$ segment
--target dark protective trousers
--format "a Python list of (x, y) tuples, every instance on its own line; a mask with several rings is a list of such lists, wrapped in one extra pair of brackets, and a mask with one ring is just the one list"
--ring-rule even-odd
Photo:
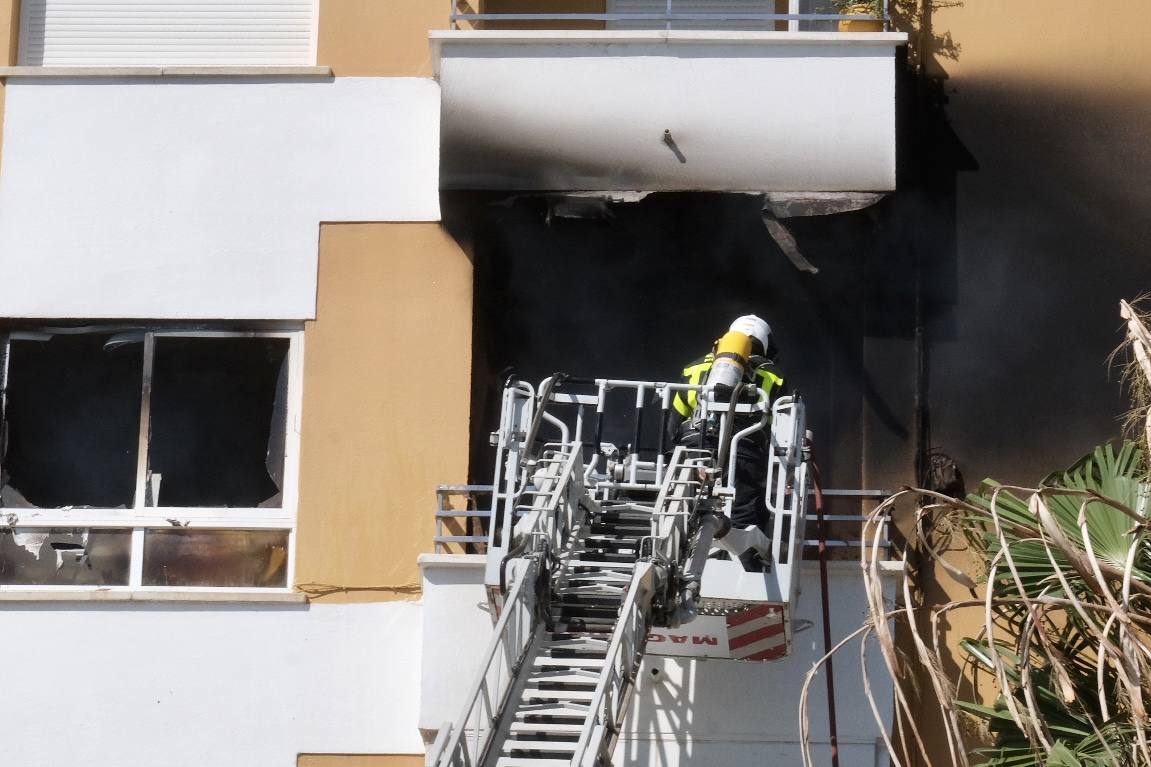
[(766, 485), (767, 451), (766, 439), (761, 432), (741, 441), (737, 449), (734, 480), (735, 496), (732, 507), (731, 521), (739, 529), (754, 524), (770, 536), (768, 525), (768, 513), (765, 498)]

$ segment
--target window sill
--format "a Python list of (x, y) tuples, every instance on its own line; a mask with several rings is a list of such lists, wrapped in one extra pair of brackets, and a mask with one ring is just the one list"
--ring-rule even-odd
[(218, 77), (239, 78), (283, 77), (332, 78), (332, 69), (327, 66), (105, 66), (2, 66), (0, 70), (0, 78), (14, 77), (33, 78), (188, 78)]
[(132, 591), (127, 590), (92, 589), (88, 590), (0, 590), (0, 603), (7, 602), (164, 602), (197, 603), (252, 603), (307, 604), (308, 598), (305, 594), (297, 592), (232, 592), (226, 591), (204, 592), (149, 590)]

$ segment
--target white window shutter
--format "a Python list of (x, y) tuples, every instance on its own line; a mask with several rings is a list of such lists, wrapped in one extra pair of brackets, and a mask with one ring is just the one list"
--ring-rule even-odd
[(36, 66), (228, 65), (312, 65), (315, 59), (313, 46), (317, 0), (26, 0), (22, 3), (21, 64)]

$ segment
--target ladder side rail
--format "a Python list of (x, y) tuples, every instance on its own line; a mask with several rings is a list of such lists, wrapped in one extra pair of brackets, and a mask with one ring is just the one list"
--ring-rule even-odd
[(784, 421), (791, 419), (791, 408), (794, 398), (789, 395), (778, 398), (772, 408), (772, 426), (769, 439), (765, 499), (766, 506), (772, 517), (772, 554), (773, 564), (779, 564), (784, 527), (784, 517), (788, 514), (786, 509), (787, 469), (786, 464), (780, 458), (789, 454), (786, 445), (782, 444), (780, 437)]
[(568, 444), (553, 444), (544, 446), (554, 450), (556, 455), (562, 457), (562, 462), (552, 463), (547, 471), (536, 474), (537, 494), (536, 501), (529, 510), (530, 518), (525, 519), (526, 535), (538, 534), (545, 536), (554, 551), (558, 551), (562, 540), (563, 527), (570, 529), (570, 499), (574, 493), (577, 498), (582, 492), (581, 451)]
[(791, 449), (788, 456), (791, 479), (791, 486), (788, 498), (792, 517), (789, 545), (789, 566), (793, 572), (789, 583), (781, 584), (781, 593), (786, 594), (790, 604), (795, 605), (798, 593), (798, 578), (794, 574), (801, 565), (802, 555), (802, 544), (806, 536), (806, 512), (808, 501), (808, 461), (804, 451), (804, 442), (806, 438), (806, 415), (804, 401), (797, 395), (792, 404), (792, 420)]
[(651, 555), (661, 561), (673, 561), (681, 538), (686, 529), (686, 519), (679, 519), (678, 514), (668, 509), (668, 500), (669, 488), (675, 485), (676, 476), (684, 473), (682, 464), (686, 449), (682, 446), (677, 446), (674, 451), (651, 515)]
[(804, 404), (799, 397), (785, 396), (778, 399), (773, 406), (771, 451), (769, 459), (766, 503), (773, 518), (772, 543), (773, 564), (772, 575), (781, 598), (793, 604), (798, 591), (798, 580), (796, 576), (802, 556), (802, 545), (806, 533), (805, 528), (808, 474), (803, 452), (803, 440), (806, 432)]
[(526, 561), (505, 602), (471, 689), (472, 693), (452, 727), (448, 738), (434, 764), (438, 767), (475, 767), (481, 763), (515, 680), (527, 654), (538, 622), (534, 586), (542, 568), (543, 552), (518, 561)]
[[(793, 492), (794, 516), (790, 545), (789, 568), (794, 570), (800, 567), (803, 554), (803, 547), (806, 536), (806, 518), (807, 496), (806, 492), (800, 493)], [(797, 604), (799, 578), (791, 574), (789, 583), (780, 583), (781, 592), (793, 607)], [(796, 471), (794, 483), (796, 487), (806, 490), (809, 479), (807, 461), (802, 461)]]
[[(696, 476), (697, 470), (709, 468), (708, 459), (703, 451), (677, 446), (674, 451), (652, 513), (652, 553), (666, 562), (677, 563), (681, 559), (688, 530), (688, 523), (701, 482)], [(693, 489), (689, 497), (683, 492), (688, 488)]]
[(555, 494), (548, 517), (550, 529), (543, 531), (548, 534), (552, 552), (562, 552), (576, 523), (580, 501), (585, 494), (582, 465), (582, 451), (578, 445), (572, 445), (570, 454), (565, 463), (559, 480), (563, 489)]
[(655, 571), (651, 563), (639, 562), (637, 566), (611, 638), (601, 673), (592, 698), (588, 703), (589, 712), (571, 761), (572, 767), (596, 767), (605, 751), (612, 746), (629, 704), (639, 664), (644, 655), (649, 625), (650, 604), (654, 588)]
[(497, 452), (493, 477), (492, 516), (488, 533), (488, 552), (505, 552), (510, 545), (511, 533), (514, 522), (514, 508), (521, 480), (520, 471), (522, 443), (522, 435), (532, 418), (535, 390), (529, 383), (517, 381), (505, 387), (502, 397), (500, 422), (496, 446)]

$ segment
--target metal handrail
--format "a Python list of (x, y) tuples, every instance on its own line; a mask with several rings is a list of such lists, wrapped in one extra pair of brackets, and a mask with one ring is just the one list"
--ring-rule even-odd
[[(438, 767), (476, 767), (481, 761), (504, 708), (518, 670), (523, 662), (538, 622), (534, 604), (529, 604), (528, 599), (534, 592), (533, 586), (545, 555), (540, 553), (527, 560), (528, 564), (516, 580), (507, 598), (484, 655), (476, 680), (470, 689), (474, 690), (472, 698), (451, 728), (450, 735), (441, 744), (439, 752), (433, 754), (432, 764)], [(469, 732), (474, 733), (474, 739), (468, 739)]]
[(798, 31), (800, 22), (839, 21), (883, 21), (886, 28), (890, 23), (889, 0), (883, 0), (881, 14), (829, 13), (800, 13), (798, 0), (791, 0), (787, 13), (772, 12), (768, 13), (722, 11), (700, 12), (675, 11), (677, 0), (667, 0), (664, 12), (566, 12), (562, 13), (536, 12), (481, 12), (460, 10), (460, 0), (451, 0), (450, 23), (452, 29), (458, 29), (461, 22), (472, 23), (490, 21), (531, 22), (569, 22), (573, 21), (596, 22), (657, 22), (670, 30), (675, 22), (707, 21), (722, 22), (788, 22), (788, 31)]
[[(438, 554), (448, 553), (449, 546), (464, 549), (466, 553), (486, 553), (488, 534), (483, 528), (491, 517), (490, 504), (481, 507), (479, 497), (493, 494), (493, 485), (463, 485), (440, 485), (436, 491), (435, 532), (433, 538), (434, 551)], [(448, 502), (449, 498), (464, 498), (464, 509), (452, 509)], [(449, 523), (459, 531), (445, 531), (445, 525)]]

